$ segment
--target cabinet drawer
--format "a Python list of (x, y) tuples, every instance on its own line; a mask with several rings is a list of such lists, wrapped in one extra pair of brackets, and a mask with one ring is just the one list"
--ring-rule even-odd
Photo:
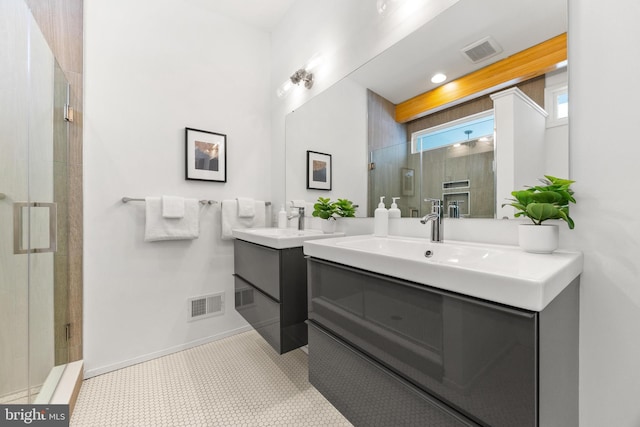
[(310, 323), (309, 328), (309, 378), (311, 383), (342, 413), (356, 426), (435, 426), (450, 427), (473, 426), (478, 425), (448, 409), (394, 374), (390, 373), (328, 333)]
[(235, 273), (245, 280), (277, 300), (280, 301), (280, 254), (278, 250), (250, 243), (236, 239), (234, 243), (234, 269)]
[(280, 304), (274, 301), (263, 294), (241, 278), (235, 275), (235, 305), (236, 311), (244, 317), (254, 328), (272, 347), (280, 352), (281, 344)]
[(492, 304), (425, 286), (319, 260), (310, 259), (308, 264), (309, 284), (309, 318), (417, 386), (445, 402), (472, 420), (496, 427), (534, 427), (537, 423), (536, 398), (537, 392), (537, 314)]

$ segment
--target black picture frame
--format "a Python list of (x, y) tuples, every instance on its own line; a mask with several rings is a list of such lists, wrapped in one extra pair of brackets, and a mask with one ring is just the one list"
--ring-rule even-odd
[(202, 181), (223, 182), (227, 182), (227, 136), (224, 134), (186, 127), (185, 130), (185, 179)]
[(332, 158), (331, 154), (322, 153), (308, 150), (307, 153), (307, 189), (324, 190), (328, 191), (332, 189)]

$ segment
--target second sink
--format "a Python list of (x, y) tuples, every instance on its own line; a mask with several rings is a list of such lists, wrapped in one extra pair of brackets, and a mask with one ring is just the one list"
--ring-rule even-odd
[(289, 228), (284, 229), (274, 228), (250, 228), (246, 229), (233, 229), (232, 232), (233, 237), (261, 245), (277, 249), (300, 247), (303, 245), (304, 241), (316, 239), (322, 239), (332, 237), (343, 236), (345, 233), (340, 233), (326, 234), (319, 230), (310, 229), (300, 230)]

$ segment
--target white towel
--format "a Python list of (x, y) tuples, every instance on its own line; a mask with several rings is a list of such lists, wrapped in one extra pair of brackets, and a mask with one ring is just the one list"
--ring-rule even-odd
[(171, 196), (162, 196), (162, 216), (165, 218), (170, 218), (174, 219), (179, 218), (183, 218), (185, 213), (185, 199), (181, 197)]
[(238, 217), (243, 218), (253, 218), (255, 215), (255, 200), (251, 198), (237, 197), (238, 207)]
[(255, 215), (253, 218), (242, 218), (238, 217), (238, 205), (237, 200), (223, 200), (221, 206), (221, 238), (224, 240), (228, 240), (233, 238), (231, 229), (240, 228), (265, 227), (265, 220), (266, 216), (265, 209), (265, 202), (256, 200), (254, 203)]
[(199, 237), (199, 201), (196, 199), (185, 199), (184, 207), (185, 213), (183, 218), (175, 219), (167, 219), (162, 217), (162, 199), (159, 197), (145, 197), (146, 207), (145, 230), (145, 241), (150, 242), (155, 241), (172, 240), (195, 239)]
[(292, 207), (306, 207), (306, 201), (301, 199), (295, 199), (297, 200), (292, 200)]

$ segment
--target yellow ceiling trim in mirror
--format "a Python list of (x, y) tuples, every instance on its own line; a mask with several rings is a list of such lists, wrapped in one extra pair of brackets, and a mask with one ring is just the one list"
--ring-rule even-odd
[(462, 77), (396, 105), (395, 116), (397, 122), (404, 123), (436, 111), (457, 101), (462, 102), (470, 99), (476, 95), (486, 94), (490, 90), (497, 89), (539, 76), (555, 69), (558, 65), (567, 59), (567, 35), (564, 33)]

